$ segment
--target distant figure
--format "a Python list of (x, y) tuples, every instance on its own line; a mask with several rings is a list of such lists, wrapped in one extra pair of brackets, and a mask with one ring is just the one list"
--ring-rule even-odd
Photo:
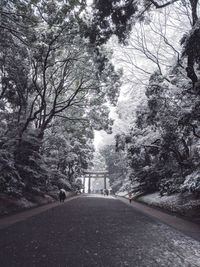
[(81, 194), (81, 191), (82, 190), (78, 189), (75, 191), (76, 195)]
[(108, 196), (109, 192), (108, 189), (104, 189), (103, 191), (103, 195), (106, 196)]
[(103, 191), (103, 195), (106, 196), (110, 195), (109, 194), (109, 193), (108, 189), (104, 189)]
[(103, 189), (100, 189), (100, 192), (103, 196)]
[(64, 189), (60, 189), (59, 194), (59, 198), (60, 202), (64, 202), (66, 198), (66, 191)]
[(132, 199), (132, 193), (130, 191), (128, 194), (129, 199), (129, 203), (131, 203)]

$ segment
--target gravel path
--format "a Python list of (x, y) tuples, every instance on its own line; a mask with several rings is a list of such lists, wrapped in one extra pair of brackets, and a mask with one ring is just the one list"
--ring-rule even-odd
[(91, 197), (83, 196), (72, 200), (45, 211), (39, 214), (0, 230), (0, 266), (3, 267), (52, 267), (116, 267), (120, 266), (141, 267), (191, 267), (200, 266), (200, 243), (191, 238), (184, 235), (170, 227), (138, 211), (118, 200), (111, 197)]

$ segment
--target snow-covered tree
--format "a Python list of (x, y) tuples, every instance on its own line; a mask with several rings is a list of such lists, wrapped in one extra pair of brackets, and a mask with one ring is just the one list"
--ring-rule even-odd
[[(18, 1), (5, 1), (1, 8), (2, 22), (1, 33), (4, 38), (0, 40), (1, 52), (1, 65), (0, 69), (1, 77), (1, 127), (1, 145), (0, 149), (8, 151), (16, 175), (16, 182), (23, 190), (31, 190), (38, 185), (43, 191), (52, 176), (45, 158), (46, 154), (51, 157), (55, 153), (59, 153), (52, 164), (54, 170), (56, 164), (60, 173), (66, 176), (71, 183), (78, 173), (77, 169), (86, 168), (91, 156), (92, 147), (93, 129), (103, 129), (107, 131), (111, 131), (112, 120), (109, 119), (109, 110), (107, 106), (107, 101), (115, 105), (118, 97), (120, 73), (116, 72), (110, 61), (110, 53), (103, 47), (92, 46), (84, 36), (82, 27), (84, 23), (85, 1), (61, 2), (57, 0), (53, 0), (46, 2), (40, 0)], [(3, 191), (8, 191), (9, 182), (2, 177)], [(51, 142), (54, 148), (48, 147)]]

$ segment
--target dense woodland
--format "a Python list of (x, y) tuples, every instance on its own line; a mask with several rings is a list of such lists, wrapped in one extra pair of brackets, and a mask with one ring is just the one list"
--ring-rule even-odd
[(112, 120), (108, 118), (109, 110), (106, 103), (116, 104), (120, 83), (120, 73), (115, 72), (113, 65), (109, 61), (110, 53), (102, 47), (97, 47), (89, 42), (84, 31), (86, 7), (85, 1), (26, 1), (22, 0), (14, 1), (1, 1), (1, 38), (0, 42), (1, 50), (1, 91), (0, 114), (1, 118), (0, 127), (0, 164), (1, 168), (0, 185), (0, 191), (20, 196), (25, 192), (39, 193), (61, 188), (72, 190), (76, 187), (75, 179), (86, 169), (93, 156), (93, 129), (104, 129), (107, 133), (111, 131)]
[[(126, 125), (113, 128), (116, 143), (105, 145), (100, 152), (110, 173), (111, 185), (115, 191), (125, 188), (142, 192), (160, 191), (160, 194), (189, 191), (198, 195), (200, 191), (200, 85), (199, 81), (200, 61), (200, 22), (198, 18), (199, 0), (127, 0), (121, 1), (96, 0), (89, 7), (86, 0), (52, 0), (48, 1), (38, 0), (3, 0), (1, 4), (0, 45), (0, 73), (1, 77), (0, 90), (0, 170), (0, 193), (11, 194), (20, 197), (26, 192), (36, 193), (45, 192), (60, 188), (73, 190), (77, 187), (76, 178), (81, 176), (83, 170), (90, 167), (94, 154), (94, 130), (101, 130), (112, 133), (113, 119), (109, 116), (110, 106), (116, 106), (118, 115)], [(132, 96), (123, 108), (118, 101), (121, 86), (127, 76), (113, 62), (111, 45), (106, 45), (113, 40), (119, 42), (119, 48), (132, 46), (132, 50), (140, 52), (149, 63), (137, 64), (131, 59), (132, 67), (136, 67), (142, 82), (146, 80), (145, 87), (140, 83), (133, 83), (134, 91), (139, 91), (142, 85), (145, 89), (145, 97), (137, 105), (132, 102)], [(171, 18), (167, 8), (173, 10), (174, 34), (181, 24), (181, 38), (171, 43), (166, 35), (168, 22)], [(142, 29), (146, 25), (152, 28), (152, 35), (160, 36), (150, 45), (157, 49), (152, 52), (145, 37), (145, 33)], [(155, 28), (154, 15), (157, 11), (164, 15), (164, 28), (159, 25)], [(129, 75), (129, 83), (133, 80), (135, 70), (133, 76)], [(182, 22), (187, 18), (187, 26)], [(150, 67), (147, 70), (143, 65)], [(166, 55), (170, 55), (170, 61)]]
[[(148, 79), (144, 87), (145, 96), (136, 108), (131, 106), (131, 99), (122, 103), (127, 106), (126, 110), (119, 105), (117, 111), (122, 120), (130, 124), (127, 130), (123, 122), (121, 128), (116, 126), (115, 135), (115, 143), (102, 148), (101, 153), (105, 157), (111, 176), (111, 181), (115, 190), (131, 190), (137, 192), (148, 193), (159, 191), (160, 195), (181, 192), (190, 192), (198, 197), (200, 192), (200, 159), (199, 141), (200, 135), (199, 120), (200, 104), (199, 93), (200, 89), (199, 85), (200, 27), (198, 16), (199, 1), (138, 1), (131, 21), (125, 22), (126, 28), (121, 27), (114, 33), (120, 36), (120, 41), (126, 43), (131, 51), (123, 54), (122, 59), (126, 65), (127, 60), (135, 50), (144, 56), (147, 67), (141, 64), (137, 64), (134, 60), (129, 61), (129, 66), (135, 67), (129, 78), (133, 80), (135, 74), (139, 72), (139, 77), (142, 81)], [(133, 83), (134, 89), (133, 93), (140, 89), (142, 83)], [(115, 24), (116, 10), (112, 9), (111, 13)], [(146, 23), (151, 35), (145, 32)], [(126, 1), (125, 5), (132, 4), (132, 1)], [(126, 35), (121, 34), (120, 30), (124, 32), (128, 31)], [(156, 21), (156, 11), (160, 19)], [(136, 25), (138, 19), (140, 19), (140, 25)], [(178, 33), (181, 37), (176, 41)], [(171, 30), (170, 36), (166, 34)], [(132, 26), (131, 36), (129, 31)]]

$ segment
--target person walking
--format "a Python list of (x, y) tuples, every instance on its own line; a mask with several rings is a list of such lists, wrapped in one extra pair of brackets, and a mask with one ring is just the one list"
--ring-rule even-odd
[(131, 203), (132, 199), (132, 193), (130, 191), (128, 194), (129, 199), (129, 203)]
[(66, 198), (66, 191), (64, 189), (60, 189), (59, 194), (59, 198), (60, 202), (64, 202)]

